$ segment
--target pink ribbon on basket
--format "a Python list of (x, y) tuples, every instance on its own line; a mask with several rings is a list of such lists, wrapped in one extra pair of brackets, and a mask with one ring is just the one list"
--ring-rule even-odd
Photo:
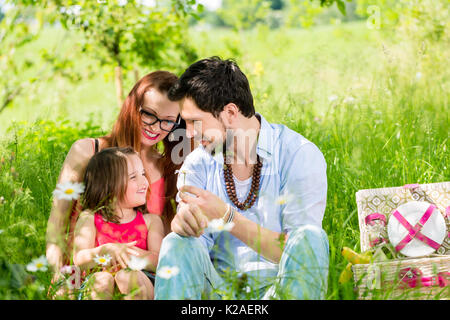
[(384, 242), (384, 243), (388, 243), (389, 241), (386, 239), (382, 237), (377, 237), (379, 238), (376, 238), (370, 241), (369, 245), (371, 246), (369, 247), (373, 247)]
[(440, 244), (427, 237), (420, 232), (424, 225), (428, 220), (436, 207), (437, 206), (431, 205), (429, 207), (419, 221), (413, 228), (409, 223), (400, 213), (396, 210), (392, 213), (394, 217), (396, 217), (399, 222), (407, 229), (408, 233), (405, 238), (401, 240), (395, 248), (396, 252), (402, 250), (412, 239), (416, 238), (421, 241), (425, 243), (436, 250), (440, 247)]
[(384, 226), (385, 224), (386, 226), (386, 219), (385, 215), (378, 213), (374, 213), (367, 215), (365, 218), (365, 223), (368, 225), (374, 225), (375, 221), (382, 221)]
[(413, 189), (419, 187), (419, 184), (405, 184), (403, 187), (403, 188), (408, 189)]
[[(385, 215), (376, 212), (368, 215), (365, 217), (365, 221), (366, 225), (374, 226), (377, 221), (379, 221), (384, 227), (386, 224), (386, 219)], [(381, 236), (370, 241), (369, 245), (372, 247), (376, 246), (376, 245), (384, 242), (386, 243), (389, 241)]]
[(450, 285), (450, 272), (441, 272), (434, 276), (426, 277), (422, 277), (422, 273), (420, 269), (414, 268), (405, 268), (400, 270), (399, 277), (402, 282), (401, 286), (405, 288), (407, 286), (411, 288), (414, 288), (420, 285), (428, 287), (433, 286), (445, 287)]

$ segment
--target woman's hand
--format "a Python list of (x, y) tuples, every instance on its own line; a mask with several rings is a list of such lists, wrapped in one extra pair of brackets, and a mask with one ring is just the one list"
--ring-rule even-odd
[(113, 266), (119, 264), (123, 268), (127, 268), (128, 264), (130, 260), (129, 255), (126, 250), (133, 247), (136, 245), (137, 241), (127, 243), (108, 243), (101, 246), (100, 253), (102, 255), (106, 254), (110, 254), (112, 258), (111, 265)]

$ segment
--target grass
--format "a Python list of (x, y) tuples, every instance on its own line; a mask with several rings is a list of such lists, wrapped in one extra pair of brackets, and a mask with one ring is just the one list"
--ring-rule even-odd
[[(225, 30), (192, 32), (192, 40), (201, 57), (216, 55), (235, 58), (249, 78), (255, 100), (256, 109), (272, 123), (283, 123), (316, 144), (324, 154), (327, 163), (328, 195), (323, 227), (328, 234), (330, 245), (330, 264), (327, 299), (356, 299), (352, 282), (342, 285), (338, 283), (339, 275), (347, 263), (339, 252), (344, 245), (359, 252), (359, 231), (355, 195), (359, 189), (399, 186), (409, 183), (431, 183), (449, 180), (449, 87), (450, 71), (446, 64), (450, 56), (445, 43), (427, 41), (428, 51), (422, 52), (422, 42), (412, 38), (397, 40), (379, 31), (367, 29), (362, 22), (335, 26), (325, 26), (307, 30), (291, 30), (271, 31), (263, 27), (237, 35)], [(51, 83), (42, 87), (37, 97), (23, 96), (13, 107), (0, 115), (1, 131), (4, 137), (0, 145), (0, 196), (5, 197), (0, 206), (0, 262), (4, 267), (0, 268), (0, 299), (45, 299), (45, 290), (41, 287), (48, 282), (48, 273), (41, 274), (36, 281), (23, 285), (27, 279), (15, 274), (7, 264), (25, 265), (33, 258), (45, 253), (45, 229), (51, 205), (51, 196), (64, 158), (72, 143), (78, 138), (97, 136), (108, 131), (117, 114), (112, 79), (103, 77), (102, 70), (98, 75), (80, 84), (61, 88), (67, 95), (59, 95)], [(42, 41), (34, 46), (45, 46), (48, 42)], [(19, 279), (14, 287), (11, 281), (15, 277)]]

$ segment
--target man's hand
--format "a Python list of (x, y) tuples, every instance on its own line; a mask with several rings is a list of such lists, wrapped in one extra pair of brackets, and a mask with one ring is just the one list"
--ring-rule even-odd
[(171, 226), (172, 231), (182, 236), (188, 236), (199, 237), (203, 233), (203, 229), (207, 227), (208, 223), (208, 219), (201, 211), (199, 207), (195, 204), (188, 204), (184, 202), (180, 204), (179, 210), (172, 221)]
[[(179, 195), (182, 201), (190, 205), (196, 205), (205, 216), (210, 220), (222, 218), (225, 213), (227, 209), (227, 205), (224, 201), (214, 194), (206, 190), (201, 189), (194, 186), (188, 186), (186, 185), (182, 187), (181, 186)], [(193, 196), (188, 195), (185, 192), (192, 194)]]
[[(192, 186), (186, 186), (186, 185), (180, 188), (179, 193), (181, 200), (179, 208), (171, 224), (172, 231), (182, 236), (188, 236), (199, 237), (207, 226), (210, 220), (215, 219), (222, 218), (227, 209), (227, 205), (218, 197), (211, 192)], [(192, 196), (188, 195), (186, 192), (192, 194)]]

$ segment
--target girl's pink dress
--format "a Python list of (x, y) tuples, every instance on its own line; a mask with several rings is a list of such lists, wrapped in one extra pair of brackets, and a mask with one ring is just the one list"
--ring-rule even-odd
[(148, 231), (142, 212), (137, 211), (136, 216), (133, 220), (127, 223), (118, 224), (104, 221), (102, 217), (99, 213), (95, 213), (95, 217), (94, 219), (97, 232), (96, 239), (96, 247), (108, 243), (127, 243), (137, 241), (135, 246), (147, 251), (147, 241)]

